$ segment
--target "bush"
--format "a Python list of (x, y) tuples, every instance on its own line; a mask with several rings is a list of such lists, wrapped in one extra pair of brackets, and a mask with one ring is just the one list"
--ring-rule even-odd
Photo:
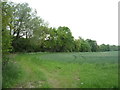
[(17, 39), (14, 39), (12, 44), (13, 48), (13, 52), (33, 52), (35, 48), (32, 44), (31, 44), (29, 39), (21, 38)]

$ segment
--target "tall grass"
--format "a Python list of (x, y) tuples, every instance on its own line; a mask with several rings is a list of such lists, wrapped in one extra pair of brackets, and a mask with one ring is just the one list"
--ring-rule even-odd
[[(81, 53), (78, 52), (74, 53), (35, 53), (17, 54), (15, 57), (15, 61), (13, 62), (17, 62), (13, 65), (9, 64), (6, 68), (7, 71), (2, 72), (5, 74), (5, 75), (3, 79), (4, 82), (3, 83), (4, 87), (8, 87), (35, 88), (81, 88), (117, 88), (118, 86), (118, 52), (87, 52)], [(12, 75), (17, 75), (14, 77), (12, 77)]]
[(3, 79), (2, 77), (3, 81), (2, 79), (3, 83), (2, 81), (3, 85), (2, 83), (3, 87), (2, 85), (3, 88), (7, 88), (10, 87), (8, 88), (12, 87), (14, 87), (12, 86), (19, 82), (22, 76), (23, 72), (21, 68), (20, 69), (20, 65), (15, 64), (15, 62), (8, 62), (8, 64), (3, 67), (2, 73)]

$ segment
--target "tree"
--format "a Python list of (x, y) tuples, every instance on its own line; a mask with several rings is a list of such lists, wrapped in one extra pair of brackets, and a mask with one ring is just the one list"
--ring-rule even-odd
[(12, 26), (10, 22), (11, 22), (12, 12), (12, 7), (7, 3), (9, 2), (6, 2), (2, 1), (2, 53), (3, 61), (3, 65), (5, 65), (8, 61), (9, 60), (6, 55), (10, 52), (12, 48), (11, 44), (12, 40), (10, 35), (9, 26), (11, 25)]
[[(16, 4), (12, 2), (2, 2), (2, 14), (3, 20), (2, 18), (3, 25), (2, 30), (3, 42), (3, 53), (6, 53), (10, 51), (11, 47), (11, 43), (12, 41), (13, 50), (16, 52), (37, 52), (41, 51), (60, 52), (70, 52), (74, 51), (79, 52), (87, 52), (91, 51), (94, 52), (98, 51), (98, 47), (99, 49), (99, 51), (106, 51), (113, 50), (117, 50), (118, 47), (116, 46), (112, 46), (103, 44), (99, 46), (98, 46), (96, 41), (95, 40), (87, 39), (85, 40), (80, 37), (78, 38), (80, 39), (74, 39), (74, 36), (73, 38), (72, 33), (69, 28), (65, 26), (56, 28), (50, 28), (48, 27), (48, 23), (38, 16), (37, 17), (37, 12), (36, 10), (32, 10), (27, 3), (20, 3)], [(21, 45), (22, 43), (22, 47)]]
[[(18, 41), (22, 42), (20, 41), (22, 40), (24, 44), (25, 43), (27, 43), (23, 41), (29, 41), (30, 47), (32, 43), (33, 45), (31, 46), (34, 46), (35, 52), (37, 49), (37, 52), (40, 48), (46, 36), (46, 29), (48, 24), (42, 19), (36, 15), (38, 13), (34, 10), (33, 12), (32, 10), (27, 3), (16, 4), (11, 2), (13, 4), (10, 4), (12, 7), (13, 12), (12, 10), (13, 17), (12, 15), (11, 19), (9, 27), (10, 25), (10, 35), (13, 36), (13, 40), (12, 44), (14, 48), (14, 50), (14, 51), (18, 51), (16, 50), (15, 49), (17, 49), (16, 46), (19, 46), (20, 43)], [(19, 38), (26, 38), (27, 40), (21, 39)]]
[(86, 41), (88, 42), (91, 48), (92, 53), (93, 52), (96, 52), (98, 50), (98, 46), (96, 41), (95, 40), (87, 39)]
[(49, 33), (48, 35), (47, 33), (47, 37), (45, 39), (45, 48), (47, 51), (56, 52), (57, 50), (57, 42), (58, 36), (56, 28), (51, 28), (53, 27), (49, 28), (48, 34)]
[(109, 44), (105, 45), (106, 44), (101, 44), (99, 47), (99, 51), (110, 51), (110, 49)]
[(12, 23), (14, 26), (13, 30), (11, 32), (14, 37), (15, 35), (17, 39), (21, 37), (26, 36), (26, 35), (29, 31), (30, 29), (31, 31), (30, 27), (31, 29), (30, 25), (31, 27), (31, 22), (30, 22), (32, 17), (31, 16), (31, 9), (28, 5), (27, 3), (21, 3), (23, 4), (18, 4), (14, 5), (13, 9), (14, 7), (14, 18), (13, 16), (14, 21)]
[(45, 41), (47, 37), (49, 34), (48, 32), (49, 30), (47, 26), (39, 26), (39, 28), (34, 30), (33, 35), (32, 39), (31, 37), (31, 42), (38, 48), (35, 48), (39, 50), (37, 51), (46, 51), (44, 50), (45, 48)]
[(80, 46), (81, 44), (80, 39), (75, 39), (74, 42), (74, 51), (79, 52), (80, 50)]
[(73, 50), (74, 42), (74, 37), (73, 37), (71, 32), (69, 28), (64, 26), (65, 27), (60, 27), (62, 26), (58, 27), (57, 32), (58, 37), (57, 38), (57, 46), (58, 50), (56, 51), (72, 51)]
[(110, 51), (118, 51), (118, 46), (114, 45), (110, 45), (110, 47), (109, 45)]
[(80, 52), (87, 52), (91, 51), (91, 47), (90, 47), (89, 43), (80, 37), (79, 36), (80, 44)]
[(9, 32), (10, 32), (8, 26), (10, 25), (12, 14), (12, 7), (6, 2), (2, 2), (2, 49), (3, 55), (7, 53), (11, 50), (12, 46), (11, 48), (11, 40), (12, 40), (10, 35)]

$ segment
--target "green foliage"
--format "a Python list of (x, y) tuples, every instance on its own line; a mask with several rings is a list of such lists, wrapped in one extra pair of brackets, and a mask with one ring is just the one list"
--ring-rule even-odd
[(91, 51), (91, 48), (88, 42), (81, 38), (79, 38), (80, 40), (80, 51), (83, 52), (87, 52)]
[(74, 42), (74, 50), (75, 52), (79, 52), (80, 50), (80, 46), (81, 44), (80, 39), (75, 39)]
[(8, 31), (7, 30), (3, 30), (5, 31), (2, 31), (2, 49), (3, 55), (9, 53), (7, 52), (11, 51), (12, 48), (11, 43), (11, 36), (10, 36)]
[(8, 32), (8, 27), (10, 24), (12, 15), (11, 11), (12, 13), (12, 7), (6, 2), (2, 2), (2, 49), (3, 55), (4, 55), (10, 51), (12, 47), (11, 46), (11, 39), (12, 41), (10, 34), (9, 30)]
[(20, 38), (16, 40), (16, 37), (13, 41), (12, 45), (14, 48), (13, 47), (13, 52), (30, 52), (34, 51), (34, 48), (31, 42), (30, 43), (30, 39)]
[(53, 52), (57, 51), (57, 42), (59, 42), (58, 39), (58, 33), (56, 29), (54, 28), (49, 28), (49, 32), (47, 33), (50, 33), (46, 35), (45, 41), (45, 45), (42, 45), (46, 48), (43, 48), (47, 51), (52, 51)]
[(11, 23), (15, 26), (14, 27), (12, 30), (12, 35), (16, 36), (16, 38), (19, 38), (25, 36), (27, 37), (28, 35), (25, 34), (29, 34), (30, 37), (31, 33), (31, 28), (30, 30), (31, 26), (31, 22), (30, 22), (32, 18), (30, 12), (31, 14), (31, 8), (27, 6), (29, 5), (27, 3), (23, 3), (21, 4), (15, 4), (14, 8), (13, 6), (14, 10), (14, 18), (13, 16), (14, 21)]
[(2, 2), (2, 63), (4, 67), (9, 61), (9, 60), (8, 56), (7, 56), (12, 49), (11, 42), (12, 44), (12, 38), (11, 37), (13, 36), (10, 35), (9, 26), (12, 26), (10, 22), (11, 22), (12, 12), (12, 8), (10, 4), (6, 2)]
[(60, 49), (57, 51), (72, 51), (73, 47), (72, 49), (73, 45), (74, 39), (70, 30), (68, 27), (60, 27), (62, 26), (58, 27), (57, 34), (58, 35), (57, 42), (57, 47)]
[(114, 45), (110, 45), (110, 47), (109, 45), (110, 51), (118, 51), (119, 46)]
[(85, 40), (88, 42), (91, 48), (92, 53), (93, 52), (96, 52), (98, 50), (98, 46), (96, 41), (89, 39)]
[[(68, 27), (64, 26), (60, 26), (57, 28), (48, 27), (48, 23), (44, 21), (41, 17), (37, 16), (37, 11), (29, 7), (28, 3), (18, 3), (18, 4), (11, 2), (2, 2), (2, 17), (3, 17), (2, 21), (3, 25), (2, 30), (2, 37), (3, 35), (2, 42), (3, 46), (2, 50), (4, 54), (10, 52), (12, 49), (13, 46), (13, 52), (41, 52), (39, 51), (45, 52), (43, 51), (52, 52), (74, 52), (72, 51), (79, 52), (88, 52), (93, 51), (91, 52), (102, 51), (108, 51), (117, 50), (116, 46), (102, 45), (98, 46), (96, 41), (94, 40), (89, 39), (85, 40), (81, 38), (77, 39), (74, 39), (73, 35), (72, 37), (72, 33)], [(12, 43), (12, 47), (11, 45)], [(99, 46), (99, 50), (98, 48)]]
[(31, 41), (34, 45), (38, 46), (42, 49), (44, 49), (45, 45), (44, 47), (46, 37), (47, 37), (49, 29), (47, 28), (49, 27), (43, 26), (38, 26), (40, 27), (33, 32), (33, 38), (32, 36)]
[(103, 44), (99, 46), (99, 51), (110, 51), (110, 46), (108, 45)]

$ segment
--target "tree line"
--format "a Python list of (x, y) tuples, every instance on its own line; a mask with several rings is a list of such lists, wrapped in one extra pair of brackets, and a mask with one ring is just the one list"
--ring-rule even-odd
[(77, 39), (73, 38), (71, 30), (68, 27), (64, 26), (60, 26), (57, 28), (49, 27), (47, 22), (44, 21), (41, 17), (37, 16), (37, 11), (29, 7), (28, 3), (19, 3), (7, 2), (3, 0), (2, 1), (2, 50), (3, 54), (5, 54), (9, 52), (88, 52), (107, 51), (116, 51), (118, 50), (118, 46), (114, 45), (104, 44), (100, 45), (99, 46), (95, 40), (88, 39), (84, 40), (81, 36)]

